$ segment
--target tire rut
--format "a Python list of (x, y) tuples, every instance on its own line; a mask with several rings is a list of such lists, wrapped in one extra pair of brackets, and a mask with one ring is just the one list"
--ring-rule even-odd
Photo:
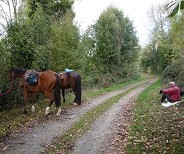
[(94, 107), (102, 103), (109, 98), (125, 91), (136, 86), (140, 85), (144, 83), (148, 83), (151, 79), (146, 79), (148, 80), (141, 81), (122, 88), (122, 89), (106, 93), (90, 100), (84, 103), (80, 106), (74, 107), (71, 109), (66, 111), (66, 113), (62, 113), (60, 117), (56, 117), (52, 118), (46, 122), (37, 122), (32, 126), (25, 131), (21, 131), (21, 132), (15, 134), (13, 133), (4, 139), (4, 141), (0, 144), (5, 146), (8, 148), (2, 153), (9, 154), (16, 153), (23, 154), (21, 153), (30, 154), (35, 154), (43, 152), (47, 146), (53, 142), (57, 136), (63, 135), (65, 131), (71, 127), (73, 123), (77, 121), (80, 117)]
[[(110, 149), (112, 141), (112, 137), (114, 139), (113, 134), (118, 130), (114, 131), (114, 121), (116, 121), (121, 114), (122, 117), (122, 113), (119, 115), (120, 112), (125, 112), (121, 109), (124, 108), (128, 103), (132, 103), (140, 93), (154, 82), (155, 81), (151, 81), (151, 82), (145, 84), (133, 90), (128, 94), (124, 96), (115, 104), (98, 119), (96, 121), (92, 126), (90, 130), (77, 141), (75, 146), (74, 149), (73, 154), (96, 154), (96, 153), (100, 154), (105, 153), (103, 154), (110, 153), (115, 153), (115, 150), (113, 151)], [(117, 151), (117, 153), (122, 153), (119, 151)], [(111, 152), (108, 151), (111, 150)]]

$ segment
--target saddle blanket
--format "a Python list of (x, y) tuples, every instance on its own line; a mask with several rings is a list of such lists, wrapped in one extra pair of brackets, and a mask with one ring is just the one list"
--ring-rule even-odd
[(73, 71), (73, 70), (66, 68), (65, 69), (65, 73), (68, 73)]
[(28, 85), (36, 85), (38, 82), (38, 72), (34, 70), (30, 70), (26, 71), (25, 77), (25, 81), (26, 81)]

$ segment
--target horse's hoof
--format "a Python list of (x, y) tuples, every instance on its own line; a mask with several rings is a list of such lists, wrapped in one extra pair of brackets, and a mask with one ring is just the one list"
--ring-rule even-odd
[(45, 113), (46, 117), (50, 112), (50, 107), (47, 107)]
[(60, 116), (61, 114), (61, 107), (59, 107), (58, 110), (57, 114), (56, 115), (56, 116)]
[(58, 113), (55, 115), (59, 117), (61, 115)]
[(45, 114), (47, 117), (50, 113), (51, 112), (45, 112)]
[(79, 104), (75, 103), (72, 105), (76, 106)]
[(36, 107), (32, 106), (31, 110), (34, 114), (35, 110), (35, 108)]

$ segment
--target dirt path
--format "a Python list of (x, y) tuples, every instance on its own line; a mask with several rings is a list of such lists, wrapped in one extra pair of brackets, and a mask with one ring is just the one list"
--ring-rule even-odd
[(121, 133), (122, 135), (126, 134), (125, 130), (121, 129), (119, 129), (122, 122), (123, 121), (119, 121), (120, 119), (124, 117), (124, 121), (123, 122), (126, 127), (130, 118), (131, 120), (131, 114), (127, 114), (126, 111), (130, 111), (130, 107), (129, 107), (139, 94), (147, 87), (154, 82), (152, 81), (146, 83), (140, 87), (132, 91), (128, 94), (120, 99), (118, 103), (114, 105), (111, 109), (106, 112), (96, 121), (88, 132), (88, 133), (78, 140), (75, 147), (74, 148), (74, 154), (81, 154), (110, 153), (125, 153), (124, 149), (119, 147), (115, 142), (119, 142), (123, 140), (118, 139), (116, 135)]
[[(38, 122), (33, 125), (25, 131), (25, 129), (22, 130), (24, 131), (20, 131), (17, 133), (13, 133), (9, 136), (1, 143), (1, 147), (6, 148), (3, 153), (11, 154), (15, 153), (22, 154), (20, 153), (30, 154), (28, 153), (33, 154), (41, 153), (54, 139), (56, 137), (63, 134), (66, 130), (70, 128), (72, 124), (78, 120), (81, 116), (94, 107), (102, 103), (107, 99), (131, 88), (141, 84), (145, 83), (144, 86), (135, 90), (130, 94), (123, 98), (124, 101), (120, 101), (124, 103), (117, 103), (119, 104), (123, 104), (118, 107), (113, 108), (110, 114), (112, 114), (111, 116), (112, 118), (114, 114), (118, 112), (122, 105), (134, 97), (134, 95), (138, 95), (142, 90), (156, 80), (157, 79), (150, 79), (148, 80), (139, 82), (123, 88), (123, 89), (107, 93), (103, 95), (97, 97), (82, 104), (81, 106), (75, 107), (67, 111), (62, 113), (61, 117), (48, 118), (47, 122)], [(110, 117), (109, 122), (113, 121), (113, 117), (112, 119)], [(102, 139), (99, 143), (103, 143)], [(107, 128), (107, 125), (103, 127)], [(94, 148), (98, 150), (98, 147)], [(106, 119), (104, 118), (104, 120), (108, 120)], [(103, 128), (99, 128), (99, 130), (101, 129)], [(108, 123), (108, 121), (105, 122)], [(114, 113), (113, 112), (114, 109)]]

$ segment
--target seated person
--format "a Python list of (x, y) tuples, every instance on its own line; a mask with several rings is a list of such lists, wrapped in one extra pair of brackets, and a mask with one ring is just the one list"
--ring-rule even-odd
[(162, 102), (166, 101), (164, 100), (167, 99), (167, 101), (171, 102), (175, 102), (180, 100), (180, 91), (179, 87), (174, 83), (176, 82), (170, 82), (169, 88), (168, 88), (161, 90), (160, 89), (160, 94), (162, 94), (161, 102)]

